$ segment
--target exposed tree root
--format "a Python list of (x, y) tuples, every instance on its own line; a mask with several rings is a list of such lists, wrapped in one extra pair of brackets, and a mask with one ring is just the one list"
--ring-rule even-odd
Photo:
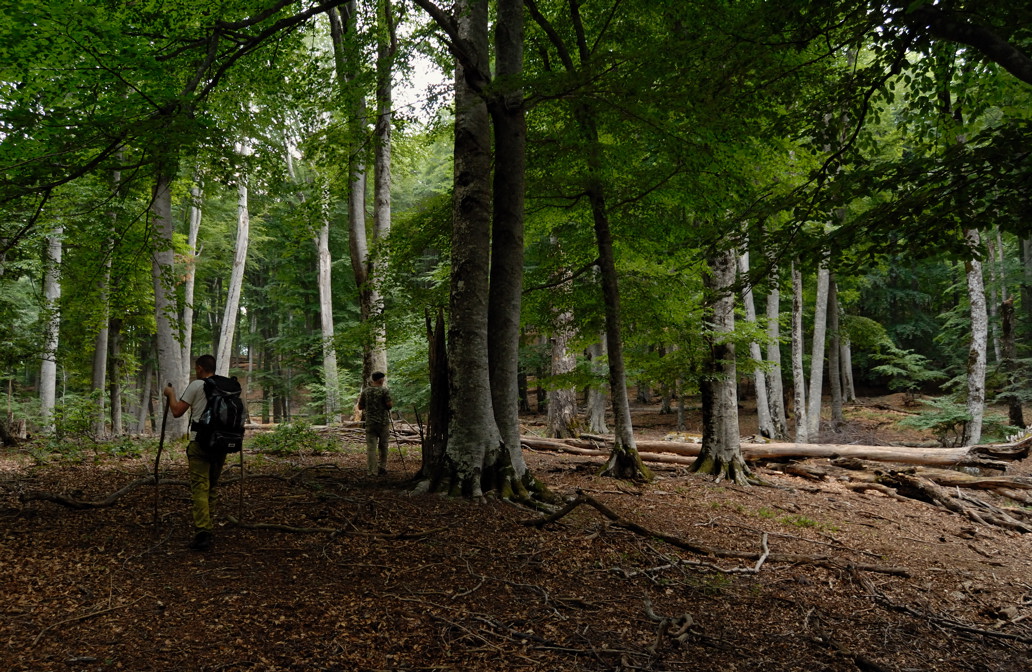
[(630, 480), (648, 482), (654, 479), (652, 472), (644, 463), (637, 449), (625, 445), (620, 442), (616, 442), (611, 449), (608, 460), (600, 471), (601, 476)]
[(720, 558), (733, 558), (757, 561), (756, 570), (762, 565), (763, 561), (777, 563), (809, 564), (834, 569), (852, 569), (908, 577), (910, 572), (905, 568), (857, 563), (830, 556), (818, 556), (795, 554), (771, 553), (768, 548), (761, 552), (735, 551), (693, 543), (682, 538), (651, 530), (621, 517), (599, 501), (585, 494), (580, 494), (560, 510), (548, 516), (523, 522), (526, 525), (540, 527), (559, 520), (583, 504), (589, 505), (618, 526), (648, 538), (654, 538), (681, 549), (700, 555), (707, 555)]
[(529, 470), (518, 477), (510, 455), (502, 444), (497, 450), (485, 457), (484, 464), (467, 474), (461, 472), (458, 465), (445, 454), (440, 465), (435, 466), (435, 475), (431, 478), (418, 481), (410, 494), (415, 496), (431, 493), (446, 494), (453, 497), (465, 497), (483, 503), (489, 495), (536, 510), (551, 512), (562, 500), (549, 490), (545, 484), (534, 477)]
[(691, 467), (691, 471), (695, 473), (715, 476), (715, 482), (726, 480), (738, 485), (748, 486), (751, 472), (741, 455), (731, 459), (722, 459), (705, 451), (700, 454)]
[[(55, 493), (36, 491), (30, 491), (23, 493), (19, 496), (20, 501), (24, 503), (32, 501), (49, 501), (72, 509), (81, 510), (100, 508), (112, 506), (121, 498), (130, 492), (144, 485), (154, 485), (154, 479), (151, 475), (131, 482), (119, 490), (100, 500), (82, 500), (72, 497)], [(160, 479), (157, 485), (170, 485), (189, 486), (187, 481), (168, 479)]]

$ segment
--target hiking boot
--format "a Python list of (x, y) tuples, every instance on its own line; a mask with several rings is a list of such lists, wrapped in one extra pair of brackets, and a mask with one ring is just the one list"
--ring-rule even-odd
[(211, 532), (207, 530), (200, 530), (195, 536), (193, 540), (188, 547), (190, 550), (199, 551), (209, 551), (213, 542), (213, 536)]

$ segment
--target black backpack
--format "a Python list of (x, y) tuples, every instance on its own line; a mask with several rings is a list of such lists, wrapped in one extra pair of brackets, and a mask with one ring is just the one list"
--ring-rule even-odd
[(200, 418), (192, 423), (192, 428), (196, 433), (196, 441), (203, 451), (212, 456), (222, 456), (241, 451), (244, 432), (245, 411), (241, 396), (241, 387), (237, 379), (218, 375), (213, 375), (204, 379), (204, 390), (206, 398), (206, 407)]

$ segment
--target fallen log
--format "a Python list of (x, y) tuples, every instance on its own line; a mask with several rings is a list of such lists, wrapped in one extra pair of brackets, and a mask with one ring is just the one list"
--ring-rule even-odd
[[(945, 467), (969, 466), (1004, 471), (1007, 465), (1004, 461), (987, 457), (994, 456), (1015, 460), (1027, 455), (1032, 441), (1024, 440), (1021, 444), (1001, 444), (995, 452), (991, 446), (948, 448), (920, 448), (897, 446), (869, 446), (845, 444), (745, 443), (740, 444), (746, 461), (774, 460), (793, 458), (829, 458), (849, 457), (880, 462)], [(606, 454), (609, 443), (579, 439), (546, 439), (524, 436), (520, 442), (527, 447), (548, 450), (563, 450), (587, 455)], [(669, 454), (687, 457), (698, 456), (702, 444), (673, 441), (642, 440), (635, 443), (644, 459), (652, 459), (648, 455)]]

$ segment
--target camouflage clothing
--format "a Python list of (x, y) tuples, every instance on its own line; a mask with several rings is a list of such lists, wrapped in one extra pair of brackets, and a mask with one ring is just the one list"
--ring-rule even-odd
[(387, 387), (370, 385), (363, 390), (358, 407), (364, 411), (366, 426), (375, 425), (383, 426), (390, 424), (389, 408), (392, 403), (390, 392)]
[(386, 473), (390, 430), (390, 408), (393, 402), (389, 391), (386, 387), (378, 385), (369, 385), (363, 391), (359, 400), (358, 408), (364, 411), (367, 449), (367, 472), (370, 477)]

